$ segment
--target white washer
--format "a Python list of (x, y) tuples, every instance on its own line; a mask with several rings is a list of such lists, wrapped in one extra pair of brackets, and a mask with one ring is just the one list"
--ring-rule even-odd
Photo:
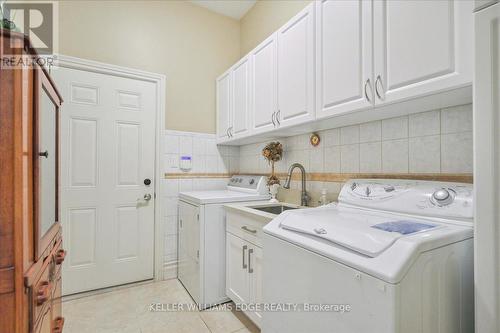
[[(324, 207), (284, 212), (264, 227), (263, 254), (263, 297), (265, 305), (287, 303), (298, 304), (297, 311), (263, 311), (262, 333), (314, 333), (331, 332), (354, 333), (409, 333), (424, 332), (457, 333), (474, 332), (473, 263), (473, 207), (472, 186), (467, 184), (395, 180), (354, 180), (345, 184), (339, 196), (339, 203)], [(333, 306), (319, 308), (320, 304)]]
[(192, 191), (179, 193), (179, 227), (178, 250), (178, 278), (201, 309), (228, 301), (225, 291), (225, 236), (226, 232), (225, 219), (225, 211), (222, 207), (224, 203), (266, 200), (270, 198), (265, 176), (244, 176), (240, 175), (231, 177), (226, 190)]

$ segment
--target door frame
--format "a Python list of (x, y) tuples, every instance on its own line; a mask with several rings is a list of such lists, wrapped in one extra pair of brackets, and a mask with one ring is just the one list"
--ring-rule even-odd
[(161, 195), (163, 174), (162, 169), (162, 153), (164, 150), (164, 146), (163, 134), (165, 130), (166, 94), (166, 75), (162, 74), (149, 72), (121, 66), (94, 61), (75, 57), (57, 54), (55, 57), (55, 66), (64, 68), (73, 69), (89, 72), (133, 79), (151, 82), (156, 85), (156, 94), (157, 98), (156, 102), (155, 147), (155, 188), (154, 233), (154, 280), (158, 281), (163, 280), (164, 276), (163, 265), (163, 256), (164, 242), (162, 216), (163, 206)]

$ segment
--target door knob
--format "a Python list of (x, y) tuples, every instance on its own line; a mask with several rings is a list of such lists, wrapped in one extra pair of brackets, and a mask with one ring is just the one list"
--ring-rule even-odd
[(147, 193), (149, 194), (145, 194), (144, 196), (144, 200), (146, 201), (150, 201), (152, 198), (151, 194)]

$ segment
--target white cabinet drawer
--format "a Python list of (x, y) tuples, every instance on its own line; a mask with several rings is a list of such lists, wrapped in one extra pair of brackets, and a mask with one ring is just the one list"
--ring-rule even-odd
[(256, 216), (252, 216), (243, 212), (227, 211), (226, 218), (226, 230), (230, 233), (239, 237), (249, 242), (258, 246), (262, 246), (262, 227), (270, 220)]

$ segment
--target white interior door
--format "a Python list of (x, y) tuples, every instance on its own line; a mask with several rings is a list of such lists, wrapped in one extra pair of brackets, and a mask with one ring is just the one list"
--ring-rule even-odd
[[(53, 70), (53, 75), (65, 101), (61, 111), (61, 216), (65, 246), (68, 250), (68, 258), (63, 265), (63, 294), (70, 294), (153, 278), (154, 244), (154, 204), (156, 88), (154, 83), (134, 79), (64, 68)], [(150, 179), (150, 185), (146, 185), (145, 179)], [(144, 195), (152, 196), (149, 201)]]

